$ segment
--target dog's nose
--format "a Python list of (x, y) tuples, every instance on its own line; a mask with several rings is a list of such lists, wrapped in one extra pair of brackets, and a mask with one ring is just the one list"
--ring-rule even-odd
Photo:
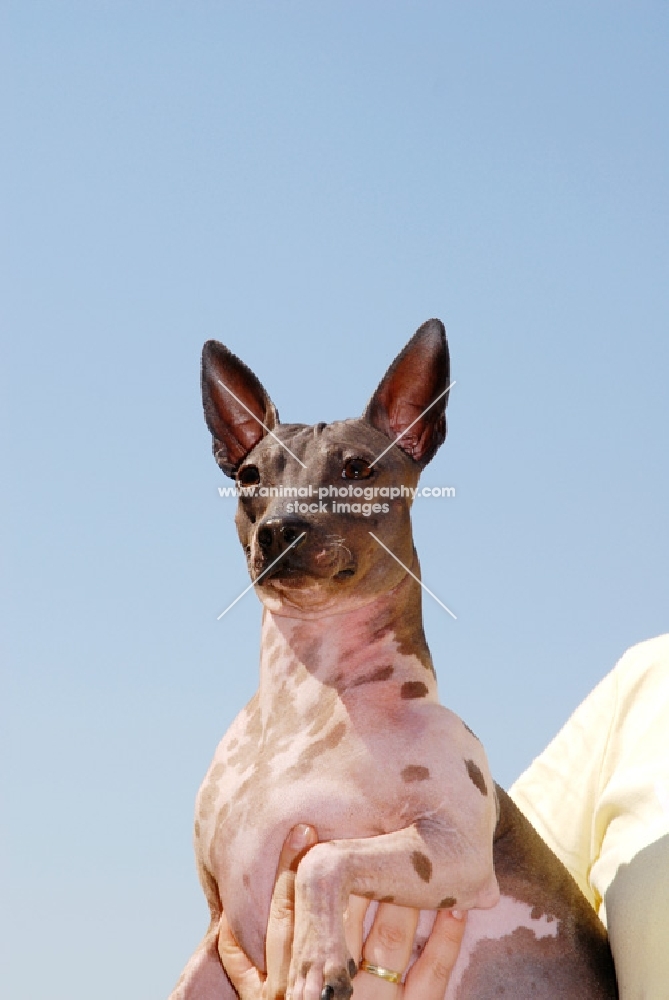
[(274, 551), (278, 554), (287, 548), (299, 538), (299, 542), (293, 548), (299, 547), (306, 539), (306, 533), (309, 527), (308, 523), (298, 518), (288, 517), (271, 517), (260, 524), (257, 534), (258, 543), (265, 556)]

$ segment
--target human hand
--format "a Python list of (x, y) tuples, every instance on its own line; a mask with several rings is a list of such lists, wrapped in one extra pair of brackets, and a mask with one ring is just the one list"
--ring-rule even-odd
[(376, 974), (365, 971), (365, 965), (384, 971), (403, 972), (410, 960), (418, 919), (418, 911), (388, 903), (380, 903), (367, 939), (362, 946), (362, 924), (369, 901), (351, 897), (346, 919), (347, 940), (352, 954), (357, 955), (360, 967), (354, 982), (353, 1000), (443, 1000), (459, 951), (466, 924), (466, 914), (445, 910), (439, 911), (430, 935), (421, 954), (408, 973), (404, 984), (395, 984)]
[(303, 823), (291, 829), (283, 845), (277, 868), (277, 875), (270, 908), (266, 941), (266, 956), (267, 976), (263, 975), (250, 961), (235, 940), (223, 912), (219, 927), (218, 949), (222, 964), (232, 984), (242, 1000), (277, 1000), (284, 997), (290, 963), (294, 925), (294, 885), (297, 866), (306, 852), (317, 843), (318, 838), (315, 829)]
[[(284, 997), (290, 963), (294, 924), (294, 884), (297, 867), (302, 857), (318, 840), (313, 827), (298, 825), (291, 830), (281, 852), (269, 917), (266, 945), (267, 977), (257, 970), (236, 943), (223, 913), (219, 931), (218, 950), (223, 965), (241, 1000), (279, 1000)], [(452, 911), (443, 910), (438, 913), (433, 929), (421, 955), (412, 967), (404, 984), (391, 982), (361, 968), (354, 979), (353, 1000), (443, 1000), (450, 976), (458, 954), (465, 927), (465, 914), (454, 916)], [(351, 896), (345, 916), (346, 936), (350, 951), (359, 964), (363, 961), (378, 969), (403, 972), (410, 959), (419, 911), (386, 903), (380, 904), (369, 934), (363, 946), (363, 922), (369, 901)]]

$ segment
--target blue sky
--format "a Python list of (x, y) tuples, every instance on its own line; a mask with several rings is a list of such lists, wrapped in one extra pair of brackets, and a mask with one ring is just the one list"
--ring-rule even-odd
[(11, 1000), (163, 1000), (206, 926), (206, 909), (195, 874), (190, 840), (194, 794), (218, 740), (255, 688), (260, 607), (251, 592), (219, 623), (215, 618), (248, 582), (232, 522), (235, 501), (222, 498), (199, 401), (199, 353), (204, 339), (220, 338), (256, 371), (287, 421), (312, 422), (358, 415), (394, 355), (425, 318), (440, 316), (448, 328), (454, 378), (447, 443), (423, 475), (425, 485), (453, 485), (457, 497), (415, 503), (415, 533), (426, 584), (459, 616), (455, 622), (427, 597), (425, 620), (443, 697), (484, 739), (495, 776), (508, 785), (629, 645), (667, 630), (668, 131), (668, 12), (663, 3), (133, 2), (5, 1), (0, 18), (4, 134), (3, 401), (6, 428), (2, 509), (6, 556), (3, 724), (4, 987)]

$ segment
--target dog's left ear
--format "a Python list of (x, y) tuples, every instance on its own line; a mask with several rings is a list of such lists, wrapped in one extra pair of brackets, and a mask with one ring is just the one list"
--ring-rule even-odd
[(444, 325), (439, 319), (431, 319), (422, 325), (392, 363), (366, 408), (362, 418), (392, 439), (399, 438), (396, 445), (423, 467), (429, 462), (445, 439), (446, 433), (446, 421), (445, 412), (448, 395), (445, 391), (450, 383), (450, 360)]

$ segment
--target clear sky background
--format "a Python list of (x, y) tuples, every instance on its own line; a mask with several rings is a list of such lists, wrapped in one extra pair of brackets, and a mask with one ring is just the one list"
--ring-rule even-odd
[(3, 403), (6, 425), (1, 502), (6, 554), (3, 770), (2, 996), (14, 1000), (164, 1000), (208, 922), (190, 848), (194, 795), (218, 740), (256, 685), (260, 607), (251, 592), (220, 623), (215, 618), (248, 582), (233, 525), (234, 501), (217, 496), (227, 481), (214, 465), (199, 399), (199, 351), (205, 338), (222, 339), (256, 371), (287, 421), (312, 422), (358, 415), (392, 358), (423, 320), (439, 315), (448, 327), (454, 376), (448, 441), (424, 474), (424, 485), (453, 485), (456, 498), (416, 502), (414, 524), (425, 582), (459, 617), (455, 622), (427, 597), (424, 617), (444, 699), (483, 738), (497, 779), (509, 785), (629, 645), (668, 630), (668, 163), (669, 11), (663, 2), (331, 2), (44, 2), (4, 0), (0, 14), (3, 120)]

